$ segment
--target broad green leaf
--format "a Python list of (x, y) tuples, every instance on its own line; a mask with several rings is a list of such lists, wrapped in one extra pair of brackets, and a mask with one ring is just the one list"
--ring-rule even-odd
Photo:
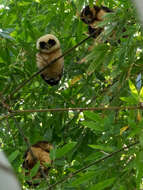
[(111, 152), (115, 150), (115, 148), (105, 145), (106, 146), (102, 145), (87, 145), (90, 147), (94, 149), (98, 149), (104, 151)]
[(143, 102), (143, 87), (142, 87), (139, 94), (140, 96), (140, 101)]
[(131, 96), (131, 95), (127, 97), (120, 97), (121, 100), (130, 104), (131, 105), (137, 104), (138, 102), (138, 98), (135, 96)]
[(85, 161), (89, 161), (96, 160), (102, 157), (100, 156), (103, 156), (103, 153), (102, 153), (98, 151), (95, 152), (91, 154), (87, 157), (86, 157)]
[(129, 80), (129, 86), (132, 93), (134, 95), (138, 96), (138, 92), (134, 84), (133, 84), (131, 80)]
[(102, 128), (104, 127), (100, 125), (95, 123), (96, 122), (88, 121), (83, 121), (82, 124), (87, 127), (95, 131), (102, 132), (104, 128)]
[(37, 173), (40, 167), (40, 161), (38, 161), (32, 169), (31, 168), (30, 175), (32, 177), (34, 177)]
[(100, 190), (104, 190), (106, 188), (111, 186), (115, 180), (115, 178), (109, 178), (111, 179), (104, 180), (91, 187), (89, 190), (97, 190), (95, 189)]
[(56, 156), (56, 150), (57, 152), (56, 146), (55, 148), (50, 150), (50, 156), (51, 160), (55, 160)]
[(20, 150), (17, 150), (13, 152), (8, 158), (9, 161), (12, 162), (16, 159), (20, 152), (18, 151)]
[(99, 115), (100, 114), (97, 114), (91, 111), (84, 111), (84, 115), (88, 117), (90, 119), (94, 121), (100, 121), (101, 119)]
[(68, 152), (72, 150), (77, 143), (75, 142), (71, 142), (67, 144), (63, 146), (63, 147), (56, 150), (56, 158), (60, 158), (66, 155)]

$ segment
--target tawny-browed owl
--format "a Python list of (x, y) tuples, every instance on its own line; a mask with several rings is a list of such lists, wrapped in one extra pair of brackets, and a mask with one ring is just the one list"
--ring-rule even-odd
[(104, 29), (105, 28), (99, 27), (97, 27), (97, 24), (101, 22), (101, 20), (102, 22), (106, 13), (112, 13), (113, 11), (107, 7), (101, 6), (101, 7), (94, 5), (96, 6), (91, 7), (87, 6), (83, 9), (80, 15), (81, 20), (86, 24), (88, 25), (88, 31), (90, 35), (93, 33), (94, 33), (93, 37), (96, 38), (99, 36)]
[(47, 67), (43, 72), (42, 70), (41, 76), (49, 85), (53, 86), (58, 84), (62, 76), (64, 64), (64, 59), (63, 57), (54, 62), (55, 63), (50, 64), (52, 61), (56, 59), (62, 55), (62, 52), (60, 47), (60, 43), (58, 39), (53, 35), (52, 34), (48, 34), (41, 37), (37, 40), (37, 48), (39, 51), (36, 55), (36, 57), (37, 65), (40, 70), (47, 66)]
[[(27, 150), (24, 156), (23, 168), (24, 168), (28, 171), (25, 171), (25, 176), (29, 176), (32, 168), (34, 167), (37, 161), (40, 161), (40, 164), (41, 168), (46, 176), (48, 176), (49, 171), (52, 160), (50, 158), (50, 150), (54, 147), (46, 141), (40, 141), (30, 147), (30, 149)], [(39, 169), (35, 176), (30, 180), (25, 181), (30, 185), (32, 184), (33, 180), (37, 180), (42, 178), (43, 176), (42, 177), (41, 173)], [(47, 167), (46, 167), (46, 163), (50, 165)], [(40, 184), (36, 182), (35, 185), (36, 185)], [(31, 153), (32, 150), (33, 156)], [(34, 159), (33, 157), (34, 155)], [(31, 152), (30, 150), (31, 149)]]

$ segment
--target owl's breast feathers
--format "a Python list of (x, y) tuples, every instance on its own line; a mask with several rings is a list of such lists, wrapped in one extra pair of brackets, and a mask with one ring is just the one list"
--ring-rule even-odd
[[(62, 76), (63, 70), (63, 65), (64, 59), (62, 58), (58, 59), (56, 62), (52, 63), (51, 62), (62, 55), (61, 49), (60, 48), (54, 51), (55, 52), (46, 53), (40, 52), (36, 54), (37, 64), (38, 68), (41, 69), (47, 66), (48, 66), (41, 74), (41, 76), (48, 84), (52, 86), (58, 84)], [(48, 65), (49, 63), (49, 67)]]

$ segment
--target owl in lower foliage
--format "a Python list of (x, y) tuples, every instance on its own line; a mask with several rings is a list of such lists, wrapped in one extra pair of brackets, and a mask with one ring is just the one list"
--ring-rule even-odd
[(62, 76), (64, 64), (64, 59), (63, 57), (57, 60), (53, 63), (51, 63), (52, 61), (56, 59), (62, 55), (62, 52), (60, 47), (60, 43), (59, 41), (54, 35), (50, 34), (46, 34), (38, 39), (37, 42), (36, 46), (39, 52), (36, 55), (36, 57), (37, 65), (39, 69), (40, 70), (47, 66), (47, 68), (46, 69), (42, 71), (41, 76), (49, 85), (53, 86), (58, 84)]
[[(50, 150), (53, 148), (51, 144), (50, 144), (46, 141), (40, 141), (38, 142), (30, 147), (31, 148), (27, 150), (24, 156), (23, 168), (26, 169), (25, 174), (25, 176), (29, 176), (30, 174), (31, 169), (34, 167), (38, 160), (39, 162), (40, 160), (40, 167), (41, 167), (43, 171), (46, 176), (48, 175), (48, 172), (50, 168), (50, 166), (46, 167), (46, 163), (50, 165), (52, 162), (50, 158)], [(34, 180), (39, 180), (44, 177), (41, 174), (40, 170), (39, 170), (36, 175), (32, 178), (32, 180), (27, 180), (26, 182), (30, 185), (32, 185)], [(33, 185), (39, 185), (39, 183), (37, 182)], [(32, 150), (32, 155), (31, 153)], [(34, 158), (33, 156), (34, 154)], [(36, 161), (35, 159), (36, 157)]]

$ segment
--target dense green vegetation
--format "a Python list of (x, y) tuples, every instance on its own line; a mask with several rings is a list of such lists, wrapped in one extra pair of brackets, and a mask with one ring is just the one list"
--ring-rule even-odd
[[(1, 125), (0, 130), (0, 139), (1, 147), (6, 153), (21, 183), (22, 189), (31, 189), (25, 181), (25, 177), (22, 171), (23, 156), (28, 147), (24, 137), (32, 144), (42, 140), (46, 140), (54, 146), (51, 156), (53, 161), (47, 181), (43, 180), (39, 187), (34, 187), (34, 189), (46, 190), (51, 184), (59, 183), (51, 189), (58, 190), (99, 190), (103, 189), (118, 190), (130, 190), (141, 189), (142, 185), (143, 167), (142, 161), (143, 155), (143, 128), (142, 110), (135, 107), (131, 110), (127, 109), (120, 109), (120, 107), (131, 106), (138, 106), (143, 100), (143, 89), (140, 85), (141, 81), (137, 83), (136, 78), (142, 72), (143, 56), (143, 37), (139, 22), (136, 16), (134, 5), (129, 1), (119, 0), (99, 0), (98, 5), (102, 4), (114, 10), (113, 14), (106, 17), (106, 21), (101, 24), (108, 26), (104, 35), (101, 36), (105, 41), (111, 34), (113, 30), (116, 31), (116, 39), (112, 39), (107, 43), (96, 43), (92, 51), (88, 51), (88, 47), (93, 43), (93, 39), (91, 38), (68, 54), (64, 59), (64, 74), (59, 85), (52, 87), (46, 84), (39, 74), (17, 91), (16, 88), (24, 81), (30, 78), (34, 73), (38, 71), (35, 60), (35, 55), (37, 51), (35, 45), (38, 38), (44, 34), (51, 33), (57, 36), (60, 41), (63, 52), (77, 44), (87, 37), (87, 26), (80, 20), (79, 15), (84, 5), (93, 4), (93, 0), (69, 0), (65, 1), (61, 0), (1, 0), (0, 13), (0, 95), (0, 121)], [(115, 105), (117, 109), (101, 109), (93, 111), (89, 110), (38, 112), (31, 112), (12, 114), (10, 110), (26, 110), (66, 108), (110, 107)], [(118, 153), (111, 155), (113, 152), (139, 141), (138, 144)], [(88, 165), (93, 162), (107, 156), (110, 156), (84, 169)], [(68, 178), (62, 182), (58, 182), (69, 175)], [(122, 38), (126, 34), (128, 38)], [(36, 168), (31, 175), (35, 174)], [(125, 33), (121, 32), (126, 28)]]

